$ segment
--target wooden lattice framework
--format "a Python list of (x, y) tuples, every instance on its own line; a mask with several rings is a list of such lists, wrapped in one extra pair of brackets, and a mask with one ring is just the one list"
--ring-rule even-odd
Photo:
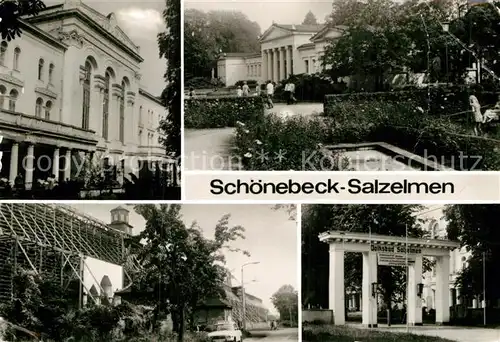
[[(126, 237), (125, 233), (110, 227), (104, 223), (88, 215), (81, 213), (69, 206), (58, 204), (24, 203), (0, 203), (0, 302), (11, 300), (14, 287), (13, 280), (16, 270), (22, 268), (60, 280), (61, 286), (66, 288), (72, 283), (77, 282), (80, 294), (78, 299), (81, 306), (84, 290), (91, 300), (97, 302), (83, 282), (83, 272), (85, 267), (84, 258), (90, 257), (119, 265), (129, 263), (124, 243)], [(125, 278), (128, 277), (125, 271)]]

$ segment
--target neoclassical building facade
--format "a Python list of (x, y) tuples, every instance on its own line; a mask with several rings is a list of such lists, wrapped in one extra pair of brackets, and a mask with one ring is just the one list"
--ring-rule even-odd
[(159, 98), (141, 88), (140, 65), (143, 61), (138, 46), (118, 27), (114, 13), (104, 15), (78, 0), (67, 0), (61, 4), (47, 7), (35, 17), (25, 18), (22, 24), (22, 36), (12, 41), (0, 41), (0, 134), (2, 138), (2, 162), (1, 177), (13, 181), (20, 175), (29, 189), (36, 179), (53, 175), (60, 180), (74, 178), (79, 171), (78, 165), (86, 158), (105, 158), (110, 162), (120, 166), (125, 175), (131, 172), (137, 174), (139, 161), (167, 162), (166, 153), (160, 142), (159, 123), (167, 113)]
[(293, 74), (313, 73), (318, 72), (322, 69), (321, 57), (323, 56), (325, 47), (331, 39), (339, 38), (344, 33), (345, 27), (340, 26), (332, 27), (324, 25), (288, 25), (274, 24), (260, 36), (261, 53), (228, 53), (222, 54), (218, 61), (217, 70), (218, 77), (228, 86), (234, 85), (238, 80), (256, 80), (261, 83), (269, 80), (277, 82), (287, 78)]

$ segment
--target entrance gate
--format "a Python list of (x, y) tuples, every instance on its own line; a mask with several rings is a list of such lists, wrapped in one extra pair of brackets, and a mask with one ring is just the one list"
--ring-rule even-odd
[(333, 311), (334, 325), (345, 325), (344, 259), (344, 252), (360, 252), (363, 256), (362, 301), (362, 323), (368, 327), (377, 327), (377, 266), (380, 265), (408, 267), (407, 300), (407, 320), (410, 325), (422, 325), (422, 260), (423, 256), (435, 257), (436, 261), (436, 290), (435, 294), (436, 324), (443, 324), (449, 322), (450, 316), (449, 301), (450, 251), (460, 247), (459, 243), (447, 240), (388, 236), (373, 234), (344, 232), (340, 231), (330, 231), (318, 235), (321, 241), (329, 244), (330, 261), (329, 278), (329, 309)]

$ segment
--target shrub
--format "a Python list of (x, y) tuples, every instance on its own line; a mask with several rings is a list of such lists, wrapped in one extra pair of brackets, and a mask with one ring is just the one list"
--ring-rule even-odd
[(282, 81), (277, 87), (275, 91), (275, 99), (285, 101), (284, 87), (290, 80), (295, 86), (295, 97), (300, 101), (308, 101), (323, 102), (325, 95), (340, 93), (344, 90), (344, 85), (336, 83), (327, 75), (318, 73), (314, 74), (306, 74), (292, 75), (287, 79)]
[(243, 81), (245, 80), (239, 80), (241, 81), (237, 81), (235, 84), (236, 87), (241, 86), (243, 86), (244, 82), (247, 82), (247, 84), (250, 88), (254, 88), (258, 85), (258, 81), (256, 80), (249, 80)]
[(328, 142), (336, 144), (341, 143), (384, 142), (395, 145), (423, 157), (435, 157), (435, 161), (458, 170), (482, 169), (487, 170), (496, 170), (500, 164), (500, 158), (496, 152), (497, 145), (495, 141), (473, 137), (468, 127), (444, 117), (435, 117), (424, 113), (423, 109), (411, 101), (401, 103), (376, 101), (367, 101), (362, 103), (346, 102), (337, 104), (333, 113), (334, 118), (331, 133)]
[(260, 97), (225, 97), (221, 98), (211, 98), (189, 99), (185, 99), (184, 122), (186, 128), (208, 128), (235, 127), (237, 121), (247, 122), (255, 120), (264, 115), (264, 103)]
[(215, 87), (223, 87), (224, 83), (221, 81), (217, 79), (212, 79), (209, 77), (193, 77), (193, 78), (185, 80), (185, 89), (193, 88), (194, 89), (212, 88)]
[(261, 118), (261, 120), (252, 121), (247, 124), (239, 123), (235, 140), (236, 148), (245, 168), (249, 170), (317, 170), (322, 169), (337, 170), (339, 166), (334, 159), (324, 157), (320, 142), (326, 139), (329, 134), (329, 128), (325, 120), (318, 118), (305, 117), (297, 115), (289, 118), (285, 118), (272, 114)]
[(465, 122), (470, 113), (469, 96), (475, 95), (483, 107), (490, 106), (496, 102), (496, 97), (495, 93), (487, 91), (474, 87), (452, 86), (448, 87), (418, 88), (409, 88), (405, 90), (401, 90), (385, 92), (365, 93), (351, 93), (328, 95), (324, 96), (324, 114), (327, 116), (335, 115), (337, 106), (347, 102), (359, 104), (372, 101), (397, 103), (408, 102), (414, 103), (433, 115), (453, 115), (454, 121)]

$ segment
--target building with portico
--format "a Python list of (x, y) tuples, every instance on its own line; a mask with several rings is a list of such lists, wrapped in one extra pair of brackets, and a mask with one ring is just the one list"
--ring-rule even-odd
[(261, 36), (260, 41), (261, 51), (257, 53), (223, 53), (217, 62), (217, 75), (228, 87), (240, 80), (255, 80), (260, 83), (270, 80), (276, 82), (286, 79), (293, 74), (311, 74), (321, 71), (323, 67), (321, 61), (326, 45), (333, 39), (341, 37), (344, 33), (345, 27), (341, 26), (315, 25), (285, 25), (273, 23)]
[(0, 41), (0, 134), (3, 138), (1, 146), (2, 160), (1, 178), (8, 179), (11, 183), (21, 175), (28, 190), (37, 179), (45, 179), (52, 174), (59, 180), (71, 179), (76, 176), (84, 160), (106, 159), (109, 163), (118, 165), (124, 174), (131, 172), (137, 175), (142, 162), (170, 163), (160, 142), (159, 123), (167, 114), (160, 98), (141, 87), (141, 67), (143, 60), (139, 48), (119, 27), (114, 13), (105, 16), (79, 0), (67, 0), (60, 4), (47, 7), (36, 16), (22, 19), (22, 36), (10, 42)]

